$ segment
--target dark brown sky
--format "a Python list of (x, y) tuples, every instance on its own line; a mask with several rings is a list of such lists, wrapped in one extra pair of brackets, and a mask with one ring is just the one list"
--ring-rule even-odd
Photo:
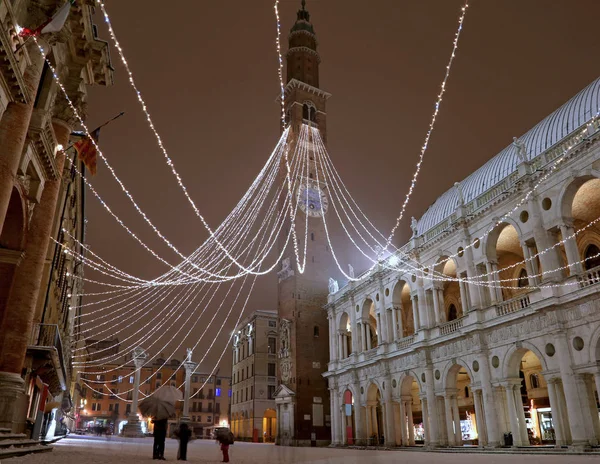
[[(279, 109), (275, 101), (278, 91), (273, 2), (269, 0), (180, 0), (172, 3), (156, 0), (106, 1), (113, 25), (161, 135), (189, 191), (211, 225), (216, 227), (245, 191), (274, 146), (279, 134)], [(338, 170), (362, 207), (384, 234), (389, 232), (409, 185), (451, 48), (461, 0), (307, 0), (307, 5), (319, 40), (321, 87), (333, 94), (328, 107), (329, 151)], [(600, 3), (596, 0), (473, 0), (467, 16), (459, 49), (437, 125), (407, 217), (420, 215), (442, 192), (474, 170), (597, 77), (600, 72), (597, 56)], [(114, 48), (115, 86), (90, 90), (90, 127), (125, 109), (126, 116), (102, 131), (100, 143), (104, 152), (148, 216), (180, 249), (191, 253), (207, 235), (177, 186), (140, 111)], [(88, 195), (88, 243), (107, 260), (134, 274), (153, 277), (166, 270), (106, 215), (92, 195)], [(103, 197), (141, 238), (175, 264), (177, 259), (139, 218), (101, 163), (93, 183)], [(275, 278), (261, 278), (248, 309), (276, 309)], [(284, 47), (301, 0), (281, 1)], [(409, 220), (404, 221), (399, 238), (407, 238)], [(108, 32), (98, 16), (100, 35), (108, 39)], [(365, 265), (355, 257), (356, 269)]]

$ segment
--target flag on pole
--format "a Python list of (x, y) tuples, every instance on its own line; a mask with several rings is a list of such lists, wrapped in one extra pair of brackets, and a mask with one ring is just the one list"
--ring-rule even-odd
[[(89, 171), (92, 176), (96, 174), (97, 160), (97, 150), (94, 144), (90, 138), (86, 136), (82, 139), (73, 145), (78, 155), (78, 157), (84, 164)], [(95, 142), (97, 142), (99, 137), (100, 127), (95, 130), (91, 134)]]
[(71, 6), (75, 3), (75, 0), (68, 0), (65, 4), (56, 11), (53, 16), (49, 18), (41, 25), (37, 29), (22, 28), (19, 35), (23, 37), (38, 36), (47, 33), (60, 31), (63, 27), (69, 14)]

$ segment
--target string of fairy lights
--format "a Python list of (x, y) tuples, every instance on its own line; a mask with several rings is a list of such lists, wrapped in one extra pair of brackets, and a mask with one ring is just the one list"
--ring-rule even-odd
[[(338, 172), (315, 123), (307, 122), (291, 128), (286, 120), (286, 88), (284, 84), (279, 0), (275, 0), (277, 69), (280, 89), (282, 133), (270, 155), (239, 201), (216, 228), (211, 227), (192, 198), (152, 119), (149, 108), (138, 87), (103, 1), (97, 0), (110, 36), (151, 133), (178, 186), (208, 235), (192, 253), (186, 254), (176, 247), (141, 208), (91, 135), (39, 41), (33, 37), (63, 96), (112, 177), (136, 213), (176, 258), (168, 258), (151, 246), (115, 212), (77, 167), (72, 167), (107, 214), (140, 246), (167, 270), (152, 279), (139, 277), (112, 264), (64, 229), (63, 253), (85, 267), (86, 275), (78, 274), (71, 277), (107, 290), (81, 294), (86, 300), (70, 306), (79, 334), (90, 343), (72, 346), (73, 365), (80, 369), (84, 385), (98, 394), (115, 396), (124, 401), (133, 389), (118, 392), (114, 386), (118, 379), (106, 380), (98, 377), (131, 366), (130, 360), (141, 345), (150, 355), (132, 374), (152, 364), (152, 373), (142, 380), (142, 384), (152, 379), (187, 342), (195, 350), (202, 342), (209, 345), (197, 363), (202, 364), (212, 353), (217, 343), (227, 340), (211, 370), (211, 376), (229, 348), (234, 333), (222, 338), (224, 328), (234, 323), (237, 328), (248, 304), (258, 277), (272, 273), (289, 254), (294, 258), (293, 269), (300, 274), (307, 272), (311, 233), (308, 210), (300, 214), (311, 202), (310, 191), (327, 195), (333, 215), (317, 214), (317, 220), (322, 222), (328, 249), (339, 272), (348, 282), (359, 281), (378, 269), (433, 282), (457, 282), (489, 288), (528, 290), (578, 285), (574, 279), (556, 282), (546, 278), (600, 257), (600, 253), (548, 269), (531, 266), (541, 257), (561, 247), (600, 222), (598, 217), (551, 243), (547, 247), (491, 272), (472, 272), (458, 276), (444, 274), (443, 267), (448, 262), (456, 263), (463, 253), (505, 225), (568, 158), (586, 137), (586, 127), (578, 129), (568, 146), (542, 171), (527, 191), (521, 194), (507, 213), (457, 252), (429, 264), (420, 261), (409, 246), (397, 247), (392, 243), (414, 192), (436, 124), (456, 56), (469, 4), (465, 2), (461, 8), (449, 58), (410, 184), (399, 213), (389, 234), (382, 233), (363, 211)], [(343, 236), (370, 264), (365, 273), (355, 277), (342, 262), (338, 237), (331, 232), (338, 225)], [(528, 285), (522, 285), (520, 276), (500, 278), (500, 273), (529, 266)], [(148, 396), (169, 384), (182, 366), (181, 362), (170, 376)], [(600, 108), (587, 124), (597, 125), (600, 114)], [(203, 326), (201, 336), (191, 338)], [(156, 359), (165, 357), (158, 367)]]

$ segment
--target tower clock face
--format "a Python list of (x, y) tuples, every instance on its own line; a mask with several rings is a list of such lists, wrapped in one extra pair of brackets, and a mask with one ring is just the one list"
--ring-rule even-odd
[(311, 217), (317, 217), (327, 212), (328, 205), (328, 200), (325, 194), (318, 186), (310, 185), (308, 186), (302, 184), (298, 190), (298, 200), (300, 209), (306, 214)]

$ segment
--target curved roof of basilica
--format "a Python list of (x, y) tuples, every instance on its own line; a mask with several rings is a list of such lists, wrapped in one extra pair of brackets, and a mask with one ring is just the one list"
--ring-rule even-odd
[[(600, 78), (597, 79), (519, 138), (525, 145), (529, 161), (533, 159), (579, 128), (593, 117), (600, 109)], [(466, 205), (517, 170), (517, 166), (520, 162), (516, 148), (512, 143), (460, 183)], [(418, 221), (418, 235), (423, 234), (450, 216), (458, 206), (458, 193), (455, 188), (451, 188), (440, 196), (428, 209)]]

